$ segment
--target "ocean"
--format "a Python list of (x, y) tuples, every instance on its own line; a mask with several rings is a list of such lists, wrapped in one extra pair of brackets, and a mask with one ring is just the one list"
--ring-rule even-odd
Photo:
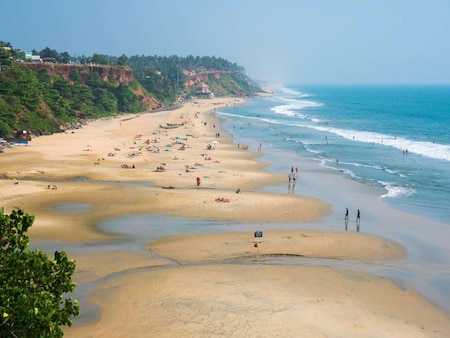
[[(216, 112), (223, 119), (225, 127), (237, 141), (251, 143), (251, 150), (256, 150), (261, 145), (261, 154), (270, 153), (288, 157), (293, 154), (317, 161), (317, 165), (336, 171), (345, 177), (365, 184), (383, 188), (379, 197), (391, 207), (438, 222), (450, 225), (450, 86), (314, 86), (291, 85), (274, 88), (272, 96), (252, 98), (244, 105), (231, 105)], [(288, 167), (281, 168), (275, 163), (271, 170), (287, 173)], [(269, 163), (274, 158), (268, 158)]]

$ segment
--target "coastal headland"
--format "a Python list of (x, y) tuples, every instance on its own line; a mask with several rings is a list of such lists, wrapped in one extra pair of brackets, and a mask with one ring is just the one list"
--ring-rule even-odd
[[(44, 247), (63, 249), (78, 262), (74, 279), (79, 289), (88, 291), (80, 297), (82, 314), (66, 332), (66, 337), (121, 337), (226, 336), (341, 337), (345, 336), (450, 337), (450, 315), (431, 303), (409, 286), (379, 276), (332, 267), (334, 261), (388, 262), (403, 259), (407, 253), (401, 246), (387, 239), (356, 232), (303, 230), (302, 223), (317, 224), (333, 212), (327, 202), (312, 197), (263, 191), (262, 187), (286, 183), (286, 175), (265, 171), (268, 164), (259, 160), (256, 150), (234, 142), (232, 137), (220, 129), (214, 111), (221, 107), (244, 103), (243, 99), (218, 98), (188, 102), (181, 110), (130, 115), (94, 121), (80, 129), (33, 139), (27, 147), (9, 148), (1, 157), (0, 197), (6, 212), (18, 207), (35, 216), (35, 222), (30, 232), (31, 242)], [(144, 243), (139, 250), (128, 250), (124, 235), (109, 232), (97, 226), (104, 220), (121, 217), (123, 230), (131, 226), (126, 222), (127, 215), (161, 215), (209, 221), (255, 224), (244, 231), (207, 232), (191, 234), (177, 233)], [(253, 233), (259, 221), (275, 225), (261, 238), (255, 238)], [(278, 224), (290, 224), (289, 229), (277, 228)], [(326, 265), (315, 263), (326, 259)]]

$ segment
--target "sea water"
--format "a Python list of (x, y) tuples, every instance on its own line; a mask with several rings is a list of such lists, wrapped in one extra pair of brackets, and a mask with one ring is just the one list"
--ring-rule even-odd
[[(334, 170), (347, 177), (365, 184), (383, 187), (380, 197), (392, 207), (450, 225), (450, 86), (314, 86), (292, 85), (284, 87), (273, 88), (273, 95), (250, 99), (246, 105), (230, 105), (217, 111), (217, 115), (225, 119), (224, 125), (235, 138), (253, 144), (251, 151), (262, 146), (262, 154), (267, 147), (287, 154), (294, 152), (299, 155), (317, 160), (318, 164)], [(272, 166), (277, 171), (290, 169), (277, 167), (276, 163)]]

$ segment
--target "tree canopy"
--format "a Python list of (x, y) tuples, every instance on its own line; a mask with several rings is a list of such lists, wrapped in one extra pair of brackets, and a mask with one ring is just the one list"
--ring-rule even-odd
[(55, 252), (52, 259), (38, 249), (32, 251), (27, 249), (29, 244), (29, 239), (26, 233), (33, 223), (34, 217), (20, 210), (13, 210), (10, 215), (4, 214), (4, 209), (0, 207), (0, 337), (62, 337), (64, 333), (61, 326), (69, 326), (73, 323), (71, 317), (80, 315), (78, 301), (67, 296), (68, 292), (73, 292), (75, 284), (72, 280), (72, 276), (75, 270), (75, 262), (69, 259), (65, 252)]

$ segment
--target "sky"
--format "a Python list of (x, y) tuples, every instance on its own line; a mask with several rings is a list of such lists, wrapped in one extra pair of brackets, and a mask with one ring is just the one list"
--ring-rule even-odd
[(245, 68), (247, 74), (254, 80), (289, 84), (450, 84), (450, 0), (119, 0), (4, 0), (1, 6), (0, 39), (23, 51), (41, 50), (47, 47), (74, 55), (91, 56), (95, 53), (108, 55), (213, 56), (224, 58)]

